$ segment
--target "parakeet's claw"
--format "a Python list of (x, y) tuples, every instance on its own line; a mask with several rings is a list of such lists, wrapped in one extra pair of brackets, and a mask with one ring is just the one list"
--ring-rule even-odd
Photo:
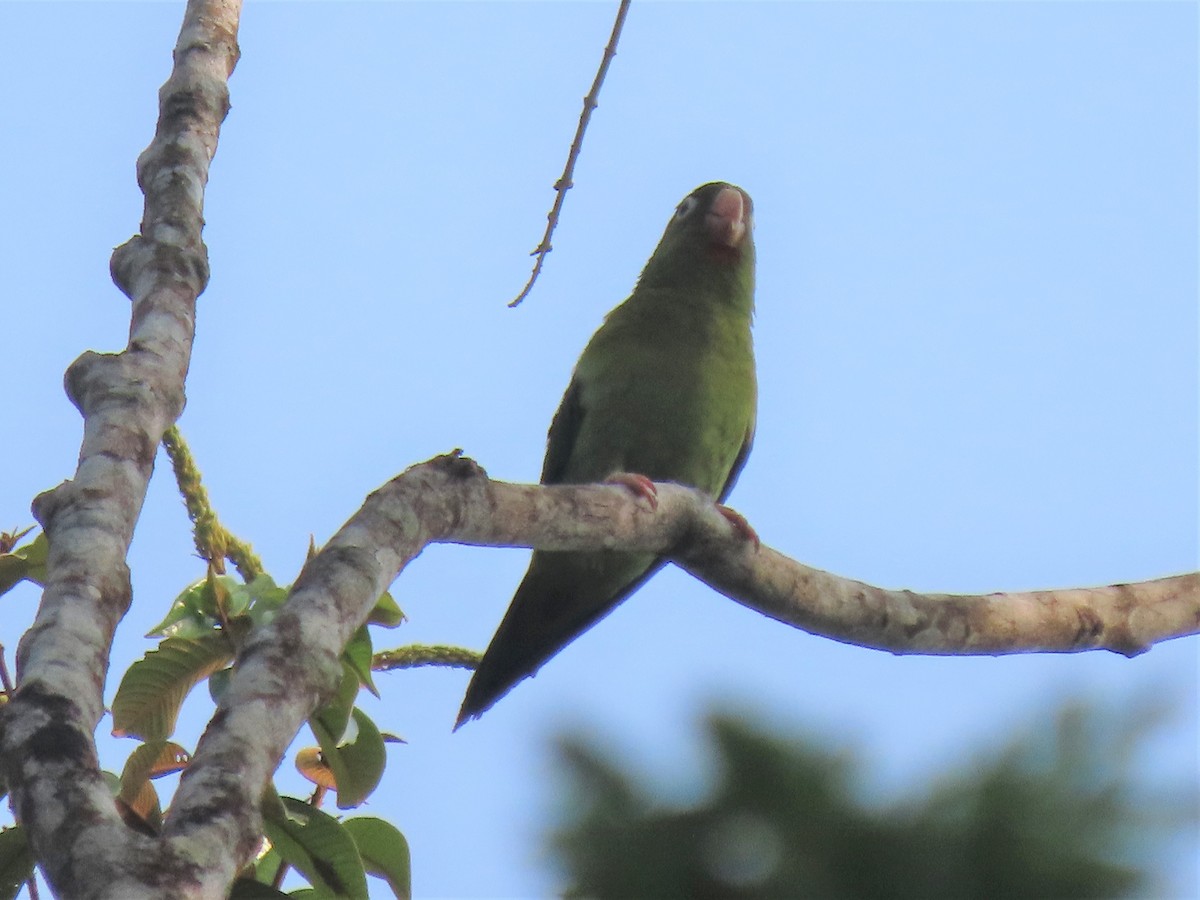
[(646, 500), (651, 510), (657, 510), (658, 506), (657, 490), (653, 481), (641, 474), (625, 472), (617, 472), (605, 479), (605, 483), (621, 485), (627, 488), (639, 498)]
[(761, 548), (761, 541), (755, 530), (741, 514), (730, 508), (721, 504), (717, 504), (717, 510), (732, 526), (736, 532), (746, 540), (753, 542), (755, 551)]

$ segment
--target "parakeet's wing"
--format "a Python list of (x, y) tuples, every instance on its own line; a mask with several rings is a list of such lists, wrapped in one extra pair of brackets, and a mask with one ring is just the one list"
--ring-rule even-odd
[(752, 418), (739, 452), (734, 460), (727, 478), (717, 497), (719, 503), (723, 502), (732, 490), (749, 456), (753, 444), (756, 428), (756, 420)]
[[(529, 569), (471, 681), (459, 716), (458, 725), (481, 714), (524, 678), (532, 674), (566, 644), (605, 616), (661, 569), (667, 560), (647, 554), (572, 552), (535, 552)], [(542, 481), (553, 484), (560, 478), (585, 412), (577, 382), (573, 380), (552, 423)], [(720, 500), (729, 494), (750, 452), (755, 428), (752, 423), (721, 491)]]
[(570, 641), (595, 624), (662, 567), (666, 560), (649, 555), (583, 552), (538, 552), (534, 554), (529, 568), (470, 683), (455, 728), (489, 709), (520, 681), (532, 675)]
[[(530, 566), (469, 685), (456, 726), (490, 708), (519, 681), (532, 674), (567, 642), (592, 626), (662, 567), (666, 560), (647, 554), (576, 552), (535, 552)], [(587, 412), (579, 379), (574, 376), (550, 425), (541, 481), (545, 484), (562, 483), (576, 445), (577, 438)]]
[(541, 477), (541, 484), (562, 484), (585, 414), (582, 402), (582, 393), (578, 378), (573, 377), (553, 419), (548, 433), (547, 446)]

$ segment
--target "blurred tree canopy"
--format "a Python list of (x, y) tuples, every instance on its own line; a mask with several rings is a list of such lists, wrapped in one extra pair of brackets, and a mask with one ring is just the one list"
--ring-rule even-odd
[(1136, 782), (1131, 772), (1134, 753), (1164, 715), (1161, 704), (1128, 712), (1101, 711), (1073, 702), (993, 755), (887, 805), (861, 798), (854, 758), (808, 741), (774, 735), (739, 717), (716, 713), (707, 718), (707, 735), (719, 764), (706, 801), (685, 809), (672, 809), (579, 734), (559, 738), (557, 750), (567, 782), (562, 822), (551, 837), (552, 851), (566, 874), (568, 897), (617, 898), (957, 898), (1110, 898), (1153, 895), (1154, 881), (1147, 858), (1154, 843), (1197, 821), (1195, 784), (1166, 793)]

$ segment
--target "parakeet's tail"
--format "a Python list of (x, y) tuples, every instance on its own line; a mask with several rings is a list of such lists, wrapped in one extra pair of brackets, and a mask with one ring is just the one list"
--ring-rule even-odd
[(536, 673), (541, 666), (620, 603), (664, 563), (644, 554), (613, 553), (535, 552), (528, 571), (469, 684), (455, 727), (483, 714), (520, 681)]

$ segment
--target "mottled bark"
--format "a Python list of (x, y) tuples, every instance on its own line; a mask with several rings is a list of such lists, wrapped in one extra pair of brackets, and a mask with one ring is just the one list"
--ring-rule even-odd
[(274, 621), (251, 636), (218, 712), (199, 745), (173, 805), (167, 832), (182, 835), (223, 818), (231, 841), (247, 853), (258, 839), (256, 800), (298, 729), (340, 677), (339, 653), (385, 589), (432, 542), (563, 550), (586, 549), (643, 550), (662, 554), (744, 606), (815, 634), (896, 653), (994, 654), (1105, 649), (1132, 656), (1159, 641), (1200, 631), (1200, 574), (1189, 574), (1132, 585), (982, 596), (929, 594), (884, 590), (809, 568), (749, 539), (701, 492), (671, 484), (659, 484), (656, 511), (620, 486), (525, 486), (493, 481), (473, 462), (452, 453), (415, 466), (380, 488), (305, 567), (286, 606)]
[[(926, 594), (874, 587), (802, 565), (767, 546), (756, 547), (702, 493), (677, 485), (659, 484), (657, 511), (638, 501), (627, 491), (615, 486), (532, 486), (491, 481), (472, 461), (446, 455), (414, 467), (377, 491), (327, 548), (353, 546), (361, 557), (389, 566), (419, 554), (425, 540), (496, 546), (531, 546), (547, 550), (592, 549), (648, 550), (661, 554), (739, 603), (787, 624), (840, 641), (902, 654), (987, 655), (1038, 652), (1072, 652), (1101, 649), (1134, 656), (1162, 640), (1200, 633), (1200, 573), (1185, 574), (1139, 583), (1099, 587), (981, 595)], [(319, 557), (308, 568), (323, 569), (327, 563)], [(389, 542), (387, 550), (373, 542)]]
[(260, 842), (259, 798), (296, 732), (341, 676), (340, 653), (384, 590), (430, 542), (566, 549), (644, 550), (662, 554), (733, 599), (772, 618), (834, 639), (898, 653), (989, 654), (1107, 649), (1131, 656), (1162, 640), (1200, 632), (1200, 575), (1188, 574), (1132, 585), (987, 596), (933, 595), (884, 590), (808, 568), (746, 538), (704, 495), (676, 485), (659, 485), (656, 511), (621, 487), (512, 485), (490, 480), (476, 464), (452, 454), (413, 467), (375, 492), (302, 573), (280, 615), (249, 638), (221, 703), (181, 782), (158, 839), (125, 826), (99, 773), (93, 735), (103, 712), (103, 691), (113, 631), (131, 602), (126, 555), (163, 432), (181, 411), (194, 331), (195, 302), (208, 278), (207, 254), (201, 238), (204, 186), (228, 103), (227, 80), (236, 62), (239, 0), (190, 0), (175, 53), (175, 67), (160, 95), (160, 119), (154, 140), (138, 162), (138, 180), (147, 198), (141, 232), (112, 255), (112, 277), (133, 302), (129, 345), (119, 354), (84, 353), (68, 370), (66, 390), (84, 417), (84, 437), (76, 477), (37, 499), (34, 509), (51, 543), (47, 584), (37, 618), (17, 650), (19, 689), (0, 717), (0, 765), (18, 817), (56, 894), (76, 898), (220, 898)]
[[(199, 859), (194, 847), (152, 843), (124, 826), (98, 768), (93, 734), (104, 710), (103, 690), (113, 632), (130, 603), (130, 581), (125, 559), (163, 432), (181, 414), (194, 330), (195, 304), (208, 279), (207, 253), (201, 237), (203, 193), (220, 126), (229, 106), (227, 80), (237, 60), (238, 0), (194, 0), (187, 5), (170, 77), (160, 92), (160, 115), (155, 137), (138, 161), (137, 176), (146, 198), (140, 233), (112, 254), (112, 278), (133, 303), (128, 347), (117, 355), (86, 352), (67, 369), (66, 391), (85, 419), (80, 459), (74, 478), (37, 497), (33, 509), (49, 540), (48, 577), (38, 615), (17, 650), (18, 690), (4, 711), (0, 756), (15, 811), (56, 894), (76, 898), (194, 897), (210, 860)], [(233, 856), (226, 850), (225, 872), (232, 872)]]

